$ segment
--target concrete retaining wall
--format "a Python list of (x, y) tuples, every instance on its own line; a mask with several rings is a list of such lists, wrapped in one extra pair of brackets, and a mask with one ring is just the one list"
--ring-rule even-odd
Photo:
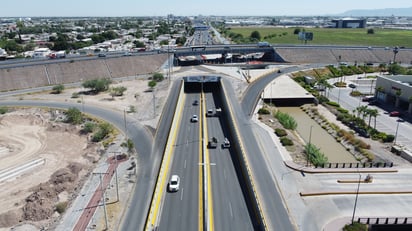
[(159, 70), (162, 64), (166, 62), (167, 58), (167, 54), (156, 54), (154, 55), (117, 57), (113, 58), (105, 58), (81, 61), (79, 60), (67, 60), (67, 62), (47, 64), (9, 68), (4, 68), (0, 69), (0, 91), (6, 91), (31, 88), (43, 86), (70, 83), (99, 78), (114, 78), (153, 73)]
[(268, 230), (268, 228), (264, 216), (261, 203), (258, 198), (254, 181), (247, 159), (245, 151), (240, 134), (237, 128), (237, 124), (235, 116), (232, 113), (231, 106), (225, 94), (225, 88), (221, 80), (220, 83), (218, 95), (221, 99), (222, 105), (222, 113), (221, 117), (226, 120), (224, 121), (228, 126), (229, 140), (230, 138), (233, 151), (231, 153), (236, 168), (240, 168), (241, 176), (238, 176), (241, 184), (244, 184), (247, 190), (245, 190), (247, 194), (246, 199), (248, 206), (251, 206), (250, 210), (252, 217), (254, 217), (253, 225), (255, 230)]

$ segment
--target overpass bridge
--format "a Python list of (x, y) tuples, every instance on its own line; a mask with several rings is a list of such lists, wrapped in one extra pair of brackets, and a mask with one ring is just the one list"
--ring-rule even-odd
[(213, 45), (209, 46), (205, 45), (185, 47), (174, 50), (173, 53), (174, 53), (175, 65), (188, 65), (201, 64), (206, 60), (205, 56), (210, 55), (216, 55), (214, 59), (220, 63), (233, 62), (245, 61), (250, 60), (256, 60), (272, 62), (285, 62), (279, 55), (277, 55), (274, 48), (270, 46), (259, 46), (255, 44), (244, 44), (242, 45)]

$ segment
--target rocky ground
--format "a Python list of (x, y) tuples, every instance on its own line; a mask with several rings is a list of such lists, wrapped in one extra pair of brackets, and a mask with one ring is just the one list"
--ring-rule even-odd
[[(2, 189), (0, 193), (0, 228), (10, 227), (26, 221), (42, 223), (46, 220), (59, 215), (56, 208), (69, 203), (70, 197), (81, 185), (82, 178), (93, 168), (93, 164), (99, 157), (98, 153), (99, 145), (87, 142), (87, 135), (81, 135), (79, 127), (59, 122), (56, 114), (44, 109), (26, 108), (28, 109), (13, 109), (0, 117), (0, 168), (3, 174), (0, 183)], [(18, 167), (37, 160), (41, 161), (39, 165), (28, 167), (19, 172)]]

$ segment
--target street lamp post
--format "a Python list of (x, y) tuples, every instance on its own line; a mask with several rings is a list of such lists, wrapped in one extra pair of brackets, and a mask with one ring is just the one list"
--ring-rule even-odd
[(353, 212), (351, 221), (352, 225), (354, 222), (354, 218), (356, 209), (357, 203), (359, 192), (360, 185), (361, 179), (361, 174), (359, 174), (359, 178), (357, 188), (355, 200)]
[(393, 63), (397, 62), (396, 61), (396, 56), (399, 51), (399, 47), (397, 46), (393, 48), (393, 52), (394, 54), (393, 59)]
[(398, 118), (397, 123), (395, 134), (394, 141), (394, 145), (396, 145), (396, 141), (398, 133), (398, 130), (400, 121)]
[(339, 105), (340, 101), (340, 87), (338, 87), (338, 102), (337, 102)]

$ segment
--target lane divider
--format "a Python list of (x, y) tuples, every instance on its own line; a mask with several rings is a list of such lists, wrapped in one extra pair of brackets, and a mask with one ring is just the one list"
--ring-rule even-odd
[(201, 93), (200, 106), (200, 113), (199, 117), (200, 127), (198, 136), (200, 141), (199, 144), (199, 153), (198, 151), (199, 157), (199, 168), (198, 172), (199, 176), (198, 179), (199, 183), (198, 188), (198, 195), (199, 199), (198, 204), (198, 217), (199, 215), (198, 224), (198, 229), (199, 231), (203, 231), (204, 229), (204, 208), (203, 203), (204, 205), (203, 188), (203, 165), (204, 161), (203, 157), (204, 149), (204, 140), (202, 135), (203, 133), (203, 120), (204, 122), (203, 109), (204, 106), (203, 101), (202, 95)]
[(204, 100), (202, 104), (203, 106), (203, 110), (202, 115), (203, 121), (206, 121), (202, 124), (203, 136), (203, 148), (204, 160), (203, 164), (204, 174), (204, 186), (205, 186), (204, 190), (205, 208), (206, 224), (207, 231), (213, 231), (214, 229), (213, 205), (213, 198), (211, 188), (212, 188), (211, 179), (210, 166), (210, 162), (209, 153), (207, 145), (209, 137), (208, 136), (207, 122), (206, 115), (206, 109), (204, 108), (206, 104), (206, 100), (202, 90), (201, 95), (201, 96)]
[(182, 80), (177, 104), (176, 105), (176, 109), (172, 121), (172, 125), (169, 132), (169, 137), (168, 135), (165, 151), (162, 160), (161, 165), (157, 179), (155, 189), (153, 194), (149, 211), (148, 216), (146, 221), (145, 230), (149, 231), (154, 230), (157, 225), (157, 220), (159, 215), (159, 211), (161, 203), (164, 199), (163, 194), (165, 190), (166, 181), (170, 164), (170, 162), (173, 153), (176, 137), (178, 132), (182, 114), (184, 102), (185, 102), (185, 94), (182, 94), (184, 90), (184, 85)]

